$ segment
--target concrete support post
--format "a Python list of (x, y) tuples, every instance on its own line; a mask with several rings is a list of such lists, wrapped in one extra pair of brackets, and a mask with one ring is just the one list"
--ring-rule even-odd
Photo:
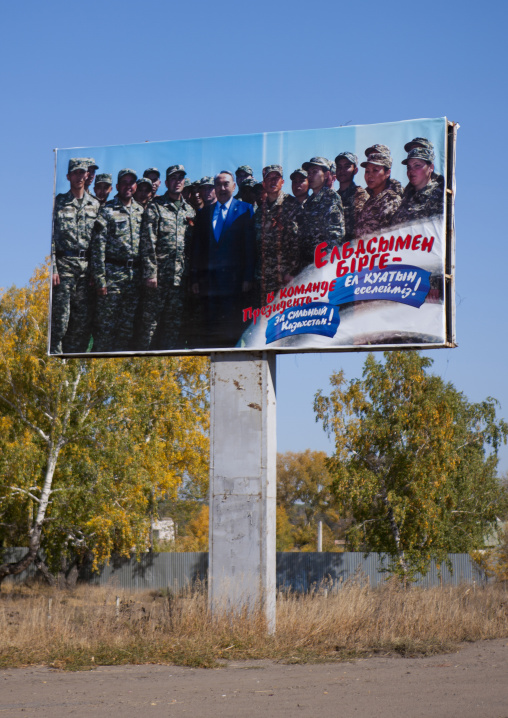
[(250, 611), (262, 607), (270, 633), (275, 630), (276, 551), (276, 440), (275, 355), (269, 353), (227, 352), (211, 355), (210, 499), (209, 560), (209, 603), (212, 613), (226, 609), (240, 610), (247, 607)]

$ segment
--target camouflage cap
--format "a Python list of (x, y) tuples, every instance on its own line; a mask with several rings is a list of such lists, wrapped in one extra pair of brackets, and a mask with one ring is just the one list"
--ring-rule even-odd
[(365, 150), (365, 154), (368, 158), (373, 153), (379, 154), (390, 155), (390, 149), (386, 145), (380, 144), (375, 144)]
[(330, 161), (330, 172), (333, 174), (337, 173), (336, 172), (336, 164), (333, 160), (331, 163)]
[(214, 186), (214, 178), (209, 176), (203, 176), (199, 181), (199, 185), (201, 186), (210, 185)]
[(111, 185), (112, 185), (112, 174), (106, 173), (100, 173), (102, 174), (97, 174), (95, 177), (95, 185), (99, 184), (100, 183), (105, 183)]
[(338, 162), (341, 158), (345, 158), (346, 159), (357, 167), (359, 162), (357, 157), (354, 153), (347, 151), (338, 154), (335, 158), (335, 163), (339, 164), (338, 163)]
[(296, 175), (301, 175), (305, 178), (309, 177), (308, 176), (308, 172), (302, 168), (297, 168), (291, 173), (290, 178), (292, 180), (296, 179)]
[(82, 170), (87, 171), (89, 166), (85, 158), (71, 158), (68, 163), (68, 174), (76, 170)]
[(152, 188), (153, 188), (153, 184), (151, 180), (150, 179), (146, 177), (143, 177), (139, 179), (138, 178), (137, 183), (138, 187), (143, 184), (147, 184)]
[(183, 165), (177, 164), (178, 165), (173, 165), (168, 167), (166, 171), (166, 178), (167, 178), (173, 174), (180, 172), (183, 172), (185, 176), (187, 174)]
[(241, 165), (243, 166), (239, 166), (235, 172), (235, 174), (236, 174), (241, 171), (242, 171), (251, 176), (253, 175), (253, 171), (251, 167), (247, 165)]
[(404, 148), (406, 152), (409, 152), (416, 147), (421, 147), (433, 150), (433, 143), (426, 138), (418, 137), (405, 144)]
[(434, 153), (431, 149), (427, 148), (419, 147), (415, 147), (409, 151), (407, 159), (403, 160), (402, 163), (403, 165), (407, 165), (410, 159), (420, 159), (426, 161), (424, 162), (433, 163), (435, 158)]
[(119, 182), (122, 177), (129, 174), (133, 175), (136, 181), (137, 181), (137, 176), (136, 172), (132, 169), (128, 168), (124, 168), (119, 171), (117, 181)]
[(263, 168), (262, 173), (264, 179), (269, 173), (275, 172), (278, 173), (282, 178), (283, 176), (283, 170), (282, 166), (277, 164), (272, 164), (274, 165), (269, 165)]
[(93, 169), (92, 168), (96, 170), (99, 169), (99, 166), (95, 163), (95, 159), (93, 158), (83, 158), (87, 161), (89, 170), (90, 169)]
[(248, 177), (240, 183), (240, 188), (250, 187), (253, 188), (258, 184), (256, 180), (252, 177)]
[(151, 168), (147, 168), (143, 173), (143, 177), (147, 177), (149, 173), (156, 173), (159, 179), (160, 177), (160, 171), (155, 167), (149, 167)]
[(184, 183), (184, 187), (188, 187), (192, 185), (190, 184), (193, 184), (188, 177), (185, 177)]
[(302, 164), (303, 169), (308, 170), (312, 164), (313, 165), (320, 167), (325, 171), (330, 171), (330, 165), (331, 165), (330, 161), (323, 157), (312, 157), (309, 161)]
[(389, 169), (392, 167), (392, 159), (389, 155), (380, 153), (373, 153), (368, 156), (366, 161), (361, 163), (361, 167), (365, 168), (368, 164), (372, 164), (381, 166), (385, 167)]

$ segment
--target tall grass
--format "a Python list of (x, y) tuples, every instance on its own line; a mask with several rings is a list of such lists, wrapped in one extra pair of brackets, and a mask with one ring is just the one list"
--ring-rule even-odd
[(0, 595), (0, 667), (40, 664), (72, 669), (87, 668), (99, 664), (164, 663), (197, 666), (213, 666), (230, 659), (272, 658), (289, 662), (336, 660), (378, 652), (421, 655), (448, 650), (459, 642), (508, 636), (508, 594), (504, 588), (496, 586), (480, 587), (467, 586), (424, 589), (413, 588), (405, 589), (394, 581), (374, 589), (354, 583), (344, 585), (337, 593), (318, 590), (309, 595), (279, 594), (277, 602), (277, 632), (268, 636), (261, 611), (253, 614), (224, 612), (209, 616), (206, 594), (198, 590), (178, 596), (156, 592), (128, 593), (117, 589), (82, 586), (70, 591), (31, 587), (4, 586)]

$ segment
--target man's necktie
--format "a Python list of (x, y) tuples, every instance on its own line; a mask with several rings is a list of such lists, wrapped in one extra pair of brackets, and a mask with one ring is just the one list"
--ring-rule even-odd
[(214, 235), (217, 242), (218, 242), (221, 234), (225, 219), (226, 207), (223, 203), (220, 207), (215, 227), (214, 231)]

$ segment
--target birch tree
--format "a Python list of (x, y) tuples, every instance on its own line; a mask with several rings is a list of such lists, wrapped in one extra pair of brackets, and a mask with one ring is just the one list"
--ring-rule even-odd
[(335, 452), (329, 463), (333, 481), (332, 488), (343, 511), (350, 512), (355, 521), (346, 535), (350, 546), (354, 550), (387, 552), (392, 558), (391, 569), (405, 576), (426, 569), (431, 559), (444, 560), (447, 552), (465, 552), (481, 547), (485, 535), (496, 520), (502, 494), (496, 474), (498, 448), (508, 437), (508, 425), (496, 416), (497, 402), (491, 398), (479, 403), (472, 403), (452, 385), (427, 371), (432, 362), (414, 351), (384, 353), (384, 363), (367, 356), (362, 378), (347, 382), (342, 371), (331, 376), (332, 390), (328, 397), (319, 391), (315, 399), (316, 417), (335, 439)]
[(150, 502), (175, 490), (190, 471), (206, 482), (208, 410), (207, 403), (207, 364), (204, 358), (180, 359), (176, 358), (75, 360), (60, 360), (46, 356), (48, 301), (48, 268), (44, 266), (36, 270), (28, 287), (3, 291), (0, 301), (0, 535), (3, 545), (24, 545), (29, 550), (20, 561), (0, 564), (0, 583), (6, 576), (20, 573), (36, 560), (41, 546), (55, 559), (62, 553), (92, 551), (97, 562), (108, 558), (112, 551), (128, 554), (133, 546), (142, 551), (148, 541)]

